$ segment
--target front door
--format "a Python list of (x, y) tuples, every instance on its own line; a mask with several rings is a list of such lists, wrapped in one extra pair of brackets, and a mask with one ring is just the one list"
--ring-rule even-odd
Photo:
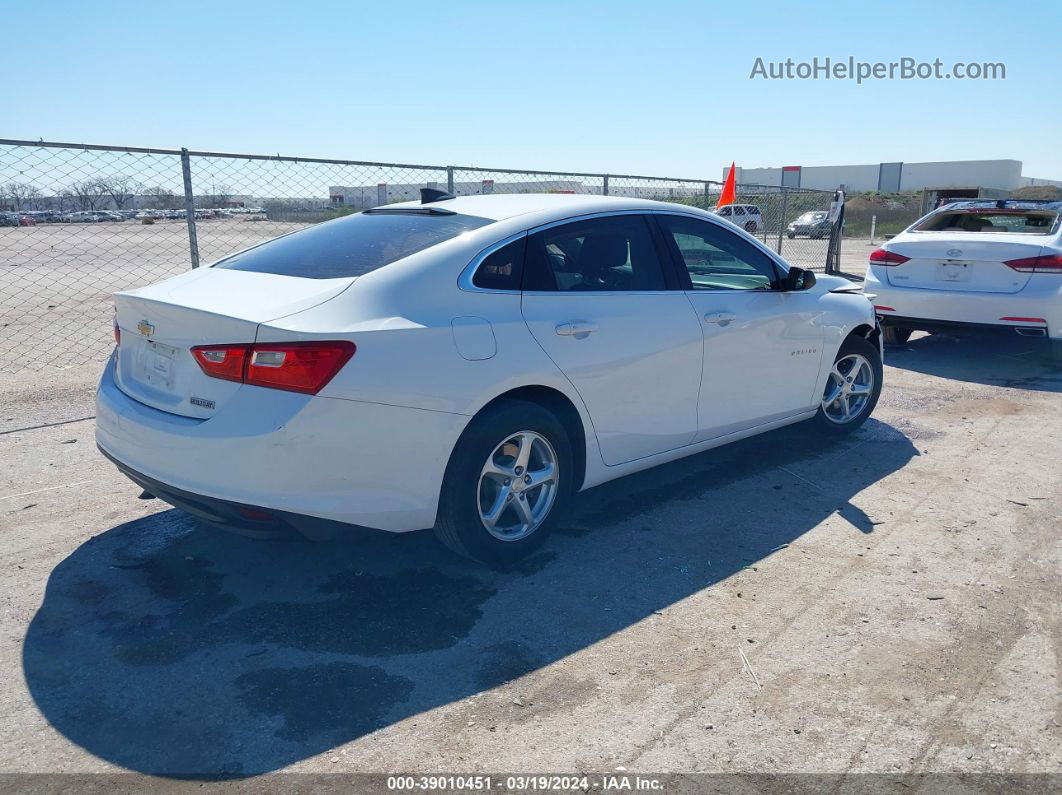
[(524, 319), (536, 340), (575, 387), (588, 410), (605, 464), (615, 465), (690, 444), (697, 431), (697, 405), (701, 374), (703, 339), (699, 321), (682, 290), (667, 289), (658, 250), (645, 216), (625, 214), (595, 218), (548, 228), (528, 236), (522, 304)]
[(782, 271), (765, 252), (723, 225), (686, 216), (659, 214), (658, 219), (668, 245), (689, 276), (688, 297), (702, 326), (704, 339), (704, 368), (699, 400), (697, 441), (719, 437), (797, 414), (817, 405), (816, 387), (823, 344), (823, 333), (817, 295), (799, 291), (789, 292), (778, 290)]

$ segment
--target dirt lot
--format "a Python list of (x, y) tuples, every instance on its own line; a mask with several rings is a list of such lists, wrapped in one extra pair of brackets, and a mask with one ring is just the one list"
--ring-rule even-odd
[[(886, 389), (874, 418), (852, 439), (826, 442), (804, 427), (786, 429), (612, 483), (580, 496), (562, 532), (517, 570), (494, 573), (450, 556), (426, 533), (363, 536), (319, 545), (253, 541), (207, 529), (157, 501), (147, 501), (95, 451), (91, 420), (20, 431), (44, 418), (91, 414), (87, 371), (5, 384), (0, 443), (0, 520), (5, 584), (0, 622), (0, 773), (128, 771), (162, 775), (382, 771), (535, 771), (986, 772), (1062, 772), (1062, 579), (1062, 374), (1032, 342), (965, 339), (924, 335), (887, 354)], [(931, 778), (915, 784), (935, 792)]]

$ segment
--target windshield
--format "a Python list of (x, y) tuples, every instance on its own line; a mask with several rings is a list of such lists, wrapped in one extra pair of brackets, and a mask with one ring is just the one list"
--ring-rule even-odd
[(274, 240), (219, 261), (214, 267), (271, 274), (320, 279), (360, 276), (464, 233), (492, 223), (492, 219), (460, 214), (432, 214), (396, 209), (355, 214), (313, 226)]
[(1002, 233), (1048, 235), (1057, 228), (1059, 214), (1057, 210), (1018, 210), (1014, 209), (982, 210), (960, 210), (935, 214), (927, 217), (913, 227), (911, 231), (918, 232), (939, 231), (973, 233)]
[(809, 223), (823, 220), (827, 217), (827, 213), (823, 212), (813, 212), (809, 211), (802, 214), (797, 220), (798, 223)]

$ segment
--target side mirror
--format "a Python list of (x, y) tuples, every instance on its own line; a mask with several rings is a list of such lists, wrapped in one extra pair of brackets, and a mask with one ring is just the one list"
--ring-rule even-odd
[(801, 291), (811, 289), (816, 283), (816, 278), (814, 272), (797, 267), (791, 267), (788, 272), (787, 276), (784, 280), (784, 291)]

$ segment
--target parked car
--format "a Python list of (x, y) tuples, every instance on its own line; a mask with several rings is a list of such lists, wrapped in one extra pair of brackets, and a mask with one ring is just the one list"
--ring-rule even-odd
[(831, 236), (832, 224), (828, 217), (828, 213), (824, 211), (809, 211), (802, 214), (787, 226), (786, 236), (791, 239), (801, 235), (810, 238), (822, 238)]
[(748, 232), (753, 234), (763, 227), (763, 221), (760, 209), (754, 205), (744, 204), (731, 204), (715, 209), (714, 213)]
[(771, 250), (713, 214), (685, 206), (625, 198), (542, 194), (452, 197), (425, 189), (425, 201), (388, 205), (309, 227), (149, 287), (116, 294), (116, 349), (98, 385), (96, 438), (101, 451), (143, 489), (216, 525), (262, 534), (293, 530), (311, 537), (343, 523), (399, 532), (431, 527), (450, 548), (490, 564), (514, 560), (539, 545), (572, 494), (624, 475), (791, 423), (810, 419), (823, 434), (844, 434), (860, 426), (872, 412), (882, 385), (882, 359), (872, 305), (853, 283), (789, 266)]
[(870, 265), (865, 284), (867, 293), (876, 294), (875, 303), (886, 342), (903, 344), (915, 330), (978, 328), (1004, 331), (1051, 341), (1055, 359), (1062, 362), (1062, 201), (980, 200), (948, 204), (932, 212), (870, 254)]
[(16, 227), (21, 225), (19, 214), (12, 212), (0, 211), (0, 226), (7, 226)]

